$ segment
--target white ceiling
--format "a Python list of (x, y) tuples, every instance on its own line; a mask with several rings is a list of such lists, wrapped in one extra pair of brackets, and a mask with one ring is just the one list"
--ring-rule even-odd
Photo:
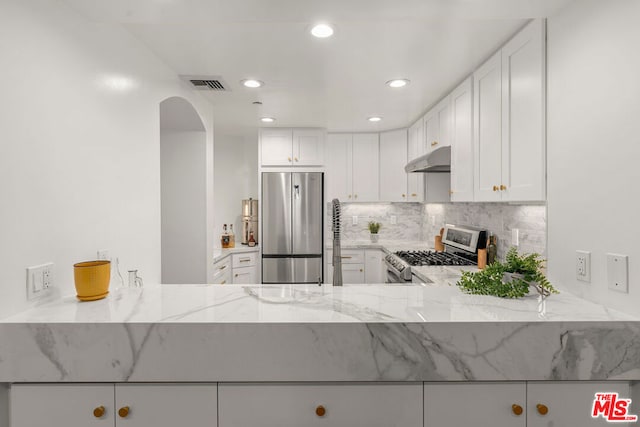
[[(220, 76), (230, 88), (229, 92), (203, 92), (214, 106), (216, 132), (231, 134), (252, 134), (259, 125), (258, 117), (271, 116), (277, 119), (273, 126), (314, 126), (336, 131), (363, 131), (389, 129), (407, 126), (459, 82), (531, 18), (551, 16), (572, 0), (215, 0), (66, 0), (90, 20), (122, 24), (180, 74)], [(309, 27), (316, 21), (327, 21), (335, 25), (335, 35), (328, 39), (316, 39), (308, 34)], [(391, 89), (383, 83), (394, 78), (409, 78), (412, 84), (402, 89)], [(238, 82), (245, 78), (255, 78), (266, 82), (261, 89), (246, 89)], [(385, 119), (377, 124), (368, 123), (365, 118), (378, 114)], [(256, 100), (263, 101), (263, 106), (251, 105)]]

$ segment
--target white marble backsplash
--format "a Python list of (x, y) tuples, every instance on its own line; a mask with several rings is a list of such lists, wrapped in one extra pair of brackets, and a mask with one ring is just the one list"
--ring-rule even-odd
[(511, 246), (512, 229), (519, 228), (519, 252), (532, 253), (538, 253), (546, 258), (546, 205), (511, 205), (500, 203), (445, 203), (443, 204), (423, 204), (424, 221), (423, 226), (423, 236), (428, 240), (432, 239), (446, 223), (458, 225), (467, 225), (485, 228), (497, 236), (498, 256), (501, 260)]
[[(501, 260), (511, 246), (511, 233), (514, 228), (519, 229), (519, 251), (529, 253), (536, 252), (546, 258), (546, 205), (512, 205), (501, 203), (444, 203), (440, 204), (400, 203), (342, 203), (342, 240), (347, 241), (369, 240), (368, 221), (381, 222), (380, 239), (391, 241), (425, 241), (429, 246), (433, 246), (434, 238), (445, 224), (466, 225), (486, 228), (498, 237), (498, 255)], [(331, 227), (331, 204), (327, 203), (327, 209), (325, 237), (332, 238)], [(352, 216), (358, 216), (358, 225), (353, 225)], [(391, 216), (396, 216), (396, 224), (391, 224)]]
[[(388, 240), (395, 241), (399, 240), (414, 241), (422, 241), (423, 223), (423, 208), (421, 203), (341, 203), (342, 221), (341, 219), (342, 231), (341, 238), (348, 241), (359, 240), (369, 240), (368, 221), (374, 221), (382, 224), (379, 232), (380, 240)], [(327, 209), (326, 228), (325, 235), (328, 239), (332, 237), (331, 225), (332, 227), (331, 203), (327, 203)], [(352, 216), (358, 216), (358, 225), (353, 225)], [(396, 224), (391, 224), (392, 215), (396, 217)]]

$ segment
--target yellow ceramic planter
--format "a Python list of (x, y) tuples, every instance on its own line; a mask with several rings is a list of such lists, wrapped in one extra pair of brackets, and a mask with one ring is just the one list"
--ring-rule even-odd
[(110, 280), (110, 272), (111, 270), (110, 261), (98, 260), (100, 261), (92, 261), (82, 262), (74, 264), (74, 280), (78, 299), (84, 301), (90, 301), (102, 299), (107, 296)]

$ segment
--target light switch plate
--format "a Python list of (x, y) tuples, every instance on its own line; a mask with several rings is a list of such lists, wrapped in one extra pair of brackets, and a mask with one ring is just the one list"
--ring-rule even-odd
[(519, 229), (515, 228), (513, 229), (512, 230), (512, 242), (511, 242), (513, 246), (519, 246)]
[(607, 253), (607, 280), (609, 289), (611, 289), (619, 292), (628, 293), (628, 256), (624, 255)]
[(391, 215), (390, 219), (390, 223), (393, 225), (397, 224), (397, 219), (396, 215)]
[(27, 290), (27, 299), (32, 300), (48, 294), (50, 292), (50, 288), (54, 285), (53, 268), (54, 264), (52, 263), (45, 264), (29, 267), (27, 269), (27, 282), (26, 286)]

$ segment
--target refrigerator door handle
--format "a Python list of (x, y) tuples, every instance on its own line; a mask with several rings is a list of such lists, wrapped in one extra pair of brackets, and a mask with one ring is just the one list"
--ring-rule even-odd
[(300, 185), (294, 185), (294, 198), (296, 199), (300, 199)]

